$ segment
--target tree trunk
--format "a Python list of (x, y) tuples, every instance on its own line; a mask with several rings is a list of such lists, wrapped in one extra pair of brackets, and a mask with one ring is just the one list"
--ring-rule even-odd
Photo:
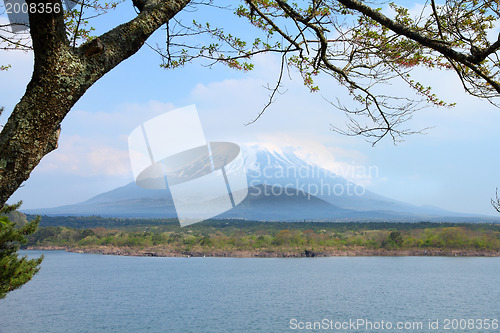
[(125, 24), (119, 26), (89, 43), (73, 50), (67, 38), (62, 13), (42, 14), (30, 14), (30, 30), (35, 58), (33, 75), (24, 95), (14, 109), (0, 135), (0, 207), (4, 205), (10, 196), (29, 178), (30, 174), (44, 156), (56, 148), (62, 120), (90, 86), (121, 62), (137, 52), (150, 35), (185, 7), (191, 0), (172, 0), (154, 1), (146, 1), (142, 11), (136, 18)]

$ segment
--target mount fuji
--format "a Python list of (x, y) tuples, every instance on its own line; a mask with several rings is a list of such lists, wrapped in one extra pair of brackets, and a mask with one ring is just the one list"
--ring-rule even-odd
[[(491, 217), (455, 213), (431, 206), (420, 207), (385, 197), (367, 190), (363, 187), (319, 166), (305, 161), (292, 152), (262, 148), (262, 146), (250, 146), (243, 149), (249, 192), (245, 200), (232, 209), (214, 218), (232, 218), (262, 221), (397, 221), (405, 222), (436, 221), (474, 222), (497, 220)], [(66, 216), (83, 216), (98, 215), (106, 217), (143, 218), (171, 218), (177, 216), (171, 195), (169, 190), (152, 190), (140, 188), (134, 182), (98, 195), (80, 203), (52, 208), (32, 209), (22, 211), (31, 214)]]

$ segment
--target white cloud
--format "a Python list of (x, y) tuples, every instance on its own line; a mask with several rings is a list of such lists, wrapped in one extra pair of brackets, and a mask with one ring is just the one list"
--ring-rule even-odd
[(112, 110), (87, 110), (75, 109), (70, 112), (62, 124), (63, 128), (70, 127), (72, 132), (83, 132), (87, 133), (91, 132), (108, 133), (118, 131), (126, 134), (144, 122), (158, 115), (176, 108), (172, 103), (151, 100), (146, 104), (129, 103), (118, 105)]
[(82, 137), (78, 135), (73, 135), (69, 136), (61, 136), (59, 148), (45, 157), (37, 168), (39, 173), (54, 173), (71, 174), (85, 177), (102, 176), (127, 178), (131, 175), (131, 171), (128, 151), (111, 147), (91, 138)]
[[(254, 123), (246, 125), (256, 118), (268, 101), (270, 91), (264, 87), (268, 83), (272, 85), (276, 77), (265, 72), (259, 80), (253, 76), (240, 79), (224, 80), (207, 84), (198, 84), (191, 93), (192, 100), (197, 106), (207, 137), (212, 140), (255, 141), (258, 135), (268, 133), (284, 132), (288, 133), (303, 132), (308, 133), (303, 137), (318, 136), (328, 137), (333, 135), (331, 124), (342, 124), (345, 120), (344, 114), (334, 108), (318, 94), (308, 93), (301, 80), (296, 78), (284, 81), (282, 91), (287, 91), (283, 95), (277, 94), (275, 100), (259, 119)], [(325, 93), (333, 94), (339, 89), (335, 85), (334, 88), (325, 89)]]
[(126, 178), (132, 178), (128, 149), (128, 136), (132, 130), (147, 120), (175, 108), (174, 104), (151, 100), (145, 105), (135, 104), (123, 104), (110, 112), (101, 110), (92, 112), (78, 109), (71, 112), (62, 125), (62, 132), (59, 142), (59, 147), (43, 159), (38, 168), (40, 173), (52, 173), (56, 171), (60, 173), (71, 174), (86, 177), (100, 176)]
[(258, 147), (277, 152), (290, 151), (306, 162), (314, 164), (360, 185), (367, 186), (378, 176), (378, 170), (376, 166), (367, 164), (367, 157), (357, 150), (347, 150), (340, 147), (330, 140), (321, 141), (308, 137), (307, 133), (303, 133), (299, 135), (291, 133), (277, 132), (262, 134), (257, 137), (259, 141), (243, 143), (246, 146)]

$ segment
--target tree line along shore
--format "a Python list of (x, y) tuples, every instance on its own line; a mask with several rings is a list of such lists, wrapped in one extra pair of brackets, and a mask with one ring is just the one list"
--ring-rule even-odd
[(42, 217), (41, 227), (27, 239), (26, 249), (62, 249), (75, 252), (146, 256), (281, 257), (358, 256), (389, 256), (393, 255), (416, 256), (500, 256), (500, 225), (496, 224), (435, 223), (423, 222), (419, 223), (359, 222), (296, 222), (292, 223), (276, 222), (258, 222), (235, 220), (212, 220), (181, 228), (175, 219), (114, 219), (95, 216), (93, 217)]

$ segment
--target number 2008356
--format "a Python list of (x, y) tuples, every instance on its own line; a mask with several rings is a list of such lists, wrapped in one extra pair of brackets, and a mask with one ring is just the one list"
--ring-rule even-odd
[(443, 329), (446, 330), (454, 330), (452, 331), (461, 330), (475, 329), (492, 330), (497, 330), (499, 327), (499, 323), (498, 319), (444, 319), (443, 324)]
[(22, 4), (18, 3), (5, 3), (5, 9), (7, 14), (16, 14), (23, 13), (21, 14), (35, 13), (44, 14), (58, 13), (62, 12), (62, 5), (59, 3), (32, 3), (28, 4), (24, 2)]

